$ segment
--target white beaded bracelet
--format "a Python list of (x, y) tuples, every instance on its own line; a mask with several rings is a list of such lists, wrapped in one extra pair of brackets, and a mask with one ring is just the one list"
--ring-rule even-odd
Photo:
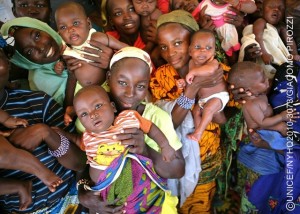
[(61, 157), (66, 154), (69, 149), (70, 142), (69, 141), (66, 137), (58, 132), (56, 133), (60, 136), (61, 142), (60, 146), (55, 150), (50, 150), (48, 147), (48, 153), (52, 156), (57, 158)]

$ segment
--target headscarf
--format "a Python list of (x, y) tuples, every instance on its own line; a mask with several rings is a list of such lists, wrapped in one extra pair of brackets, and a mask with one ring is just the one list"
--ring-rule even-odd
[(114, 54), (110, 62), (110, 70), (112, 66), (112, 65), (118, 61), (124, 58), (132, 57), (134, 58), (138, 58), (145, 62), (149, 67), (151, 73), (153, 69), (153, 65), (150, 57), (148, 53), (139, 48), (133, 47), (126, 47), (121, 49)]
[(196, 21), (192, 15), (188, 12), (184, 10), (175, 10), (169, 13), (165, 14), (164, 14), (159, 17), (157, 21), (157, 28), (166, 23), (178, 23), (183, 25), (193, 30), (194, 31), (198, 31), (199, 29), (199, 27)]
[[(35, 91), (40, 90), (45, 92), (54, 98), (58, 103), (62, 104), (64, 99), (66, 83), (68, 75), (66, 69), (61, 75), (57, 75), (54, 71), (54, 66), (57, 61), (46, 64), (38, 64), (31, 61), (26, 58), (20, 53), (16, 50), (10, 61), (16, 65), (25, 69), (29, 69), (29, 79), (30, 89)], [(1, 34), (4, 36), (10, 36), (10, 31), (13, 26), (18, 26), (22, 27), (33, 28), (43, 31), (47, 33), (56, 41), (59, 46), (62, 45), (62, 39), (57, 32), (56, 32), (47, 24), (43, 22), (33, 18), (25, 17), (19, 17), (6, 22), (1, 28)]]

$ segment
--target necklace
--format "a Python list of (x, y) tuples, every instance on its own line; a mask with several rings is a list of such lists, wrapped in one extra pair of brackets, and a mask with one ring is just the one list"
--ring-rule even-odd
[(2, 97), (0, 100), (0, 105), (2, 103), (1, 107), (0, 108), (1, 110), (2, 108), (5, 104), (7, 101), (8, 97), (8, 93), (5, 89), (4, 91), (5, 95), (4, 93)]

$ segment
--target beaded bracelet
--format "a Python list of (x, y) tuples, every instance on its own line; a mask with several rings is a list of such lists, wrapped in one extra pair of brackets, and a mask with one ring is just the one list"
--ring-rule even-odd
[(57, 148), (59, 149), (53, 150), (55, 151), (49, 149), (48, 147), (48, 153), (52, 156), (57, 158), (61, 157), (66, 154), (69, 149), (70, 142), (69, 141), (66, 137), (58, 132), (57, 133), (60, 137), (61, 143), (59, 147)]
[(78, 191), (79, 186), (82, 185), (89, 185), (90, 183), (91, 182), (87, 179), (80, 179), (76, 184), (76, 188)]
[(178, 101), (176, 101), (179, 106), (184, 109), (191, 109), (195, 102), (195, 99), (191, 99), (187, 97), (182, 93), (178, 99), (176, 100)]

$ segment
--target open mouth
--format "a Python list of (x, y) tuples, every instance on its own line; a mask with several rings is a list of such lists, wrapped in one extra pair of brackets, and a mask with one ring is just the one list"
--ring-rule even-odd
[(132, 22), (128, 23), (127, 23), (123, 26), (126, 28), (132, 28), (136, 25)]
[(47, 55), (46, 56), (47, 58), (53, 56), (54, 52), (53, 48), (51, 47), (48, 51)]

